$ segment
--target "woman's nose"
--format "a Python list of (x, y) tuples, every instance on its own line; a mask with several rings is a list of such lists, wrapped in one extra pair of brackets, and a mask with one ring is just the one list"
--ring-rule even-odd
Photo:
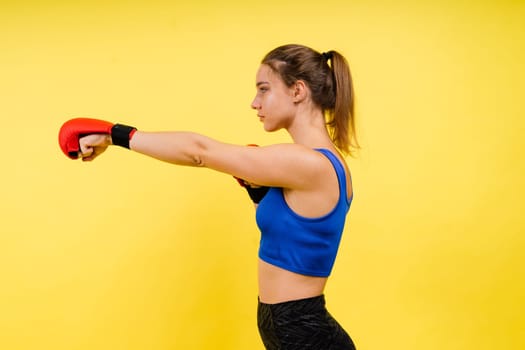
[(256, 110), (260, 108), (260, 104), (257, 99), (258, 98), (254, 98), (252, 102), (251, 103), (251, 108)]

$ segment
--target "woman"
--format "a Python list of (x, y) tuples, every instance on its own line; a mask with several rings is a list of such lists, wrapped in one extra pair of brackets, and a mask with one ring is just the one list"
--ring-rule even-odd
[(267, 349), (355, 349), (351, 339), (325, 308), (324, 289), (334, 263), (346, 217), (353, 196), (350, 173), (341, 153), (348, 154), (352, 148), (359, 148), (355, 136), (353, 106), (354, 97), (350, 72), (346, 59), (336, 51), (320, 53), (302, 45), (285, 45), (272, 50), (263, 59), (256, 76), (256, 95), (251, 105), (267, 132), (285, 129), (290, 135), (294, 143), (257, 147), (240, 146), (224, 143), (192, 132), (143, 132), (129, 126), (88, 119), (68, 121), (61, 130), (61, 147), (73, 159), (78, 148), (84, 161), (91, 161), (101, 154), (111, 144), (123, 146), (140, 153), (174, 164), (208, 168), (233, 175), (245, 186), (255, 202), (259, 202), (256, 217), (261, 233), (258, 269), (259, 292), (258, 325), (262, 341)]

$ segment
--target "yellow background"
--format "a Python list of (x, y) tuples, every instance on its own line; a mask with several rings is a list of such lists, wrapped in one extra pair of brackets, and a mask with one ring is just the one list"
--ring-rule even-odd
[(525, 5), (523, 1), (282, 1), (196, 1), (181, 2), (137, 1), (22, 1), (0, 2), (1, 219), (0, 224), (0, 348), (5, 350), (78, 349), (263, 349), (256, 328), (256, 257), (259, 238), (248, 197), (229, 176), (206, 170), (171, 166), (115, 147), (91, 165), (66, 159), (57, 146), (57, 132), (63, 121), (75, 116), (95, 117), (134, 125), (144, 130), (193, 130), (234, 144), (287, 142), (286, 133), (265, 134), (249, 105), (254, 94), (255, 73), (262, 55), (279, 44), (302, 43), (323, 51), (335, 48), (347, 56), (352, 68), (358, 100), (358, 129), (363, 150), (356, 159), (349, 158), (356, 193), (336, 265), (326, 291), (329, 309), (351, 334), (360, 349), (525, 349), (524, 283), (524, 155)]

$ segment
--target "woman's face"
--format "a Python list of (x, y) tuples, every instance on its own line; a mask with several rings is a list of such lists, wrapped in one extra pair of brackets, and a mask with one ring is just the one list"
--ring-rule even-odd
[(263, 64), (258, 70), (256, 77), (256, 86), (257, 92), (255, 97), (250, 106), (257, 111), (257, 115), (263, 124), (266, 131), (275, 131), (289, 126), (293, 119), (296, 108), (293, 97), (293, 89), (286, 86), (277, 74), (267, 65)]

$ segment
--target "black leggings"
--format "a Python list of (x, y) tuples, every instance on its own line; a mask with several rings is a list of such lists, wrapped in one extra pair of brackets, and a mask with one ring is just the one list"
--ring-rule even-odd
[(274, 304), (258, 303), (258, 326), (260, 335), (267, 350), (301, 350), (305, 349), (318, 350), (355, 350), (355, 346), (347, 333), (328, 312), (325, 306), (324, 294), (320, 296)]

